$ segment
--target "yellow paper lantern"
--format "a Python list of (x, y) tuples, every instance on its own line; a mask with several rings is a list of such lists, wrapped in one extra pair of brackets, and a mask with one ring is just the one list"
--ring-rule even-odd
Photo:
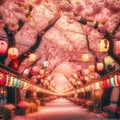
[(104, 59), (105, 64), (108, 65), (112, 65), (113, 64), (113, 60), (111, 56), (106, 56)]
[(18, 49), (14, 47), (12, 47), (8, 49), (8, 56), (12, 59), (16, 59), (18, 56)]
[(40, 69), (39, 73), (42, 75), (46, 72), (45, 71), (44, 69)]
[(32, 53), (29, 55), (29, 60), (30, 62), (34, 62), (36, 59), (36, 54)]
[(89, 65), (88, 70), (89, 68), (89, 71), (93, 72), (95, 70), (95, 66), (93, 65)]
[(109, 49), (109, 41), (106, 39), (101, 39), (99, 42), (99, 51), (102, 52), (107, 52)]
[(82, 61), (84, 62), (88, 62), (89, 60), (89, 55), (87, 54), (83, 54), (82, 57)]

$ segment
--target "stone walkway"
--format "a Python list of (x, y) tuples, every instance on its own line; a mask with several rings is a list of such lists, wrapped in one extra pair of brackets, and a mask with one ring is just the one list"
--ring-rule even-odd
[(76, 105), (65, 99), (57, 99), (51, 102), (46, 104), (46, 106), (42, 107), (41, 107), (40, 111), (35, 113), (29, 114), (26, 116), (17, 116), (12, 120), (119, 120), (117, 119), (111, 119), (103, 117), (101, 114), (97, 114), (92, 112), (89, 112), (86, 108), (82, 108), (82, 107)]

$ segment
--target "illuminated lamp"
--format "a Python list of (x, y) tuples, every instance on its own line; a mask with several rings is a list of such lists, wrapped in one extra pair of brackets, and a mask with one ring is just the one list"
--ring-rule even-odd
[(89, 71), (93, 72), (95, 70), (95, 66), (93, 65), (89, 65), (88, 70), (89, 68)]
[(114, 76), (110, 77), (110, 83), (111, 87), (115, 87), (114, 77), (112, 77)]
[(43, 67), (45, 68), (48, 67), (48, 60), (45, 60), (43, 63)]
[(106, 39), (101, 39), (99, 42), (99, 51), (102, 52), (107, 52), (109, 49), (109, 41)]
[(38, 72), (38, 66), (33, 66), (32, 69), (33, 72)]
[(104, 67), (103, 63), (99, 62), (97, 62), (96, 65), (96, 67), (98, 71), (102, 71), (104, 68)]
[(21, 83), (22, 83), (20, 79), (18, 79), (18, 83), (17, 86), (18, 88), (22, 88), (21, 85), (22, 87)]
[(30, 62), (34, 62), (36, 59), (36, 54), (32, 53), (30, 54), (29, 55), (29, 60)]
[(14, 77), (8, 74), (7, 76), (6, 74), (6, 81), (5, 86), (13, 87), (11, 86), (13, 86), (14, 78)]
[(14, 77), (13, 83), (13, 87), (15, 87), (16, 88), (18, 84), (18, 78)]
[(4, 86), (5, 84), (5, 80), (6, 74), (4, 72), (0, 71), (0, 85)]
[(113, 60), (111, 56), (106, 56), (104, 59), (105, 65), (112, 65), (113, 64)]
[(45, 73), (44, 69), (40, 69), (39, 73), (42, 75)]
[(78, 78), (78, 74), (76, 72), (75, 74), (74, 72), (73, 77), (77, 79)]
[(88, 69), (84, 69), (83, 72), (84, 75), (88, 75), (89, 74), (89, 70)]
[(111, 88), (111, 87), (110, 83), (109, 78), (107, 78), (103, 80), (103, 87), (106, 88)]
[(25, 82), (21, 80), (21, 88), (25, 88), (24, 87)]
[(120, 74), (117, 74), (117, 82), (120, 87)]
[(6, 84), (4, 85), (11, 87), (13, 86), (14, 78), (13, 76), (9, 75), (7, 75), (6, 78)]
[(4, 55), (5, 54), (7, 50), (7, 46), (8, 46), (6, 42), (1, 40), (0, 41), (0, 55)]
[(9, 58), (14, 59), (16, 59), (18, 56), (18, 49), (14, 47), (12, 47), (8, 49), (8, 54)]
[(25, 69), (23, 73), (23, 75), (27, 76), (28, 75), (29, 75), (30, 70), (29, 69)]
[(88, 62), (89, 60), (89, 55), (87, 54), (83, 54), (82, 57), (82, 61), (84, 62)]
[(120, 55), (120, 41), (115, 41), (115, 53), (118, 55)]
[(100, 84), (99, 82), (96, 82), (95, 85), (96, 90), (101, 89)]

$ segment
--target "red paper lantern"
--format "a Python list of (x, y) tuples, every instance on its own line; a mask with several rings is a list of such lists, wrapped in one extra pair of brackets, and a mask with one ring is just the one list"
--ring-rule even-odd
[(5, 80), (6, 74), (4, 72), (0, 71), (0, 85), (4, 86), (5, 84)]
[(120, 73), (118, 74), (117, 75), (117, 82), (120, 87)]
[(104, 88), (111, 88), (111, 87), (110, 83), (109, 78), (107, 78), (103, 80), (103, 84)]
[(96, 67), (98, 71), (102, 71), (104, 67), (103, 63), (100, 63), (100, 62), (96, 64)]
[(8, 56), (12, 59), (16, 59), (18, 56), (18, 49), (14, 47), (12, 47), (8, 49)]
[(0, 43), (0, 55), (4, 55), (5, 54), (7, 50), (7, 46), (8, 46), (6, 42), (1, 40)]

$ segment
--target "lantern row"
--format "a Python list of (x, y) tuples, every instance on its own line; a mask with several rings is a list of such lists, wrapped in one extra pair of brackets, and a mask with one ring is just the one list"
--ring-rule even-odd
[(116, 73), (118, 74), (112, 76), (103, 78), (102, 80), (94, 83), (90, 85), (88, 85), (84, 87), (82, 87), (82, 88), (78, 90), (78, 92), (82, 92), (94, 90), (105, 89), (109, 88), (116, 87), (120, 86), (120, 73)]
[(34, 85), (31, 83), (27, 82), (24, 80), (18, 78), (18, 77), (8, 73), (5, 71), (0, 70), (0, 86), (12, 87), (17, 88), (23, 89), (31, 91), (41, 92), (51, 94), (56, 94), (52, 92), (39, 87), (39, 86)]

